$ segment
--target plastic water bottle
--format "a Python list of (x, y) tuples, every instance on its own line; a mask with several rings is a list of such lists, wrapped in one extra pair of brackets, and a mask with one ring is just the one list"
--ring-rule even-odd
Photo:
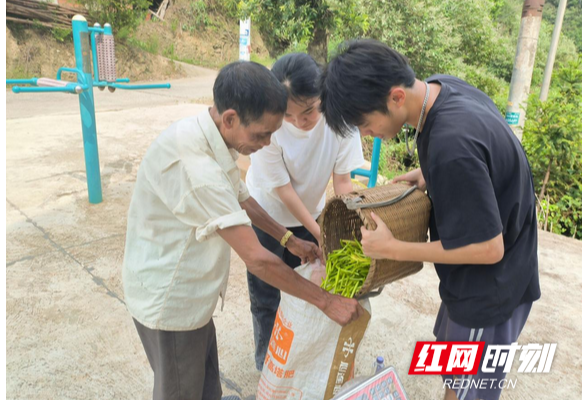
[(376, 361), (374, 364), (374, 375), (376, 374), (385, 368), (384, 362), (384, 358), (382, 356), (378, 356), (376, 359)]
[(363, 376), (358, 376), (345, 383), (341, 388), (337, 396), (340, 396), (346, 392), (348, 392), (355, 388), (359, 387), (362, 384), (370, 379), (379, 372), (385, 368), (384, 361), (384, 357), (378, 356), (373, 366), (372, 373), (371, 375)]

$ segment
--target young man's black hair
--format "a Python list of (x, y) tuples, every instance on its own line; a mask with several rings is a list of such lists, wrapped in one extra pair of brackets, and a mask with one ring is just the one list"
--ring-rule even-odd
[(287, 107), (287, 93), (284, 87), (266, 67), (254, 62), (237, 61), (229, 64), (221, 69), (215, 81), (213, 89), (214, 102), (220, 114), (229, 109), (235, 109), (242, 123), (246, 126), (250, 123), (258, 120), (266, 112), (273, 114), (284, 114)]
[[(380, 42), (370, 39), (361, 39), (342, 43), (339, 47), (338, 55), (329, 63), (321, 78), (321, 110), (324, 115), (329, 126), (338, 134), (345, 136), (352, 134), (352, 127), (362, 125), (364, 121), (364, 115), (376, 111), (388, 114), (387, 101), (389, 92), (391, 87), (396, 86), (413, 87), (415, 80), (415, 73), (404, 56)], [(365, 63), (364, 59), (371, 59), (373, 63)]]

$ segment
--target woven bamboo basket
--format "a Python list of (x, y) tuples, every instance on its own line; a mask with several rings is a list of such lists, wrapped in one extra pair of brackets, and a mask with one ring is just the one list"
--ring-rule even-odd
[[(361, 240), (360, 226), (364, 226), (369, 229), (375, 229), (376, 225), (370, 215), (372, 211), (382, 219), (395, 237), (400, 240), (410, 242), (426, 242), (431, 204), (428, 198), (423, 192), (402, 184), (389, 184), (368, 189), (356, 191), (340, 196), (336, 196), (328, 200), (319, 219), (319, 224), (321, 231), (321, 245), (325, 261), (329, 253), (340, 248), (340, 239), (352, 240), (356, 239)], [(372, 260), (370, 270), (362, 288), (358, 291), (355, 297), (361, 297), (375, 290), (383, 288), (384, 285), (416, 273), (423, 268), (423, 262), (412, 262), (388, 260)], [(393, 200), (398, 201), (393, 204), (368, 208), (363, 207)], [(404, 198), (397, 200), (404, 194)]]
[[(335, 194), (335, 193), (333, 185), (333, 180), (331, 179), (328, 183), (326, 190), (326, 199), (327, 201), (336, 195)], [(356, 191), (362, 190), (367, 188), (367, 186), (358, 180), (356, 179), (351, 179), (352, 183), (353, 190)]]

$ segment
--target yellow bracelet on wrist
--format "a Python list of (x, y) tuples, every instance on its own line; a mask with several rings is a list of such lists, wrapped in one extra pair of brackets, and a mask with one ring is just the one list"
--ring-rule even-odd
[(293, 234), (289, 229), (285, 234), (280, 241), (280, 243), (282, 247), (286, 247), (286, 244), (289, 239)]

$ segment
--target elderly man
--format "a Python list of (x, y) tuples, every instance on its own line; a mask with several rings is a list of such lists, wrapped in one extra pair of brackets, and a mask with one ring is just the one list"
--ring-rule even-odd
[(256, 63), (238, 62), (227, 65), (220, 71), (214, 85), (214, 106), (199, 115), (176, 122), (161, 134), (149, 148), (140, 166), (129, 212), (123, 272), (125, 299), (155, 375), (153, 399), (221, 399), (221, 394), (215, 329), (212, 318), (219, 296), (224, 297), (228, 278), (231, 246), (242, 259), (250, 272), (274, 287), (307, 301), (321, 309), (328, 317), (343, 325), (357, 318), (362, 311), (357, 301), (332, 295), (299, 276), (279, 258), (261, 246), (252, 228), (251, 223), (268, 233), (303, 261), (316, 259), (319, 253), (316, 245), (299, 239), (272, 219), (249, 195), (235, 163), (239, 153), (249, 155), (269, 144), (271, 135), (281, 126), (287, 103), (287, 92), (269, 70)]

